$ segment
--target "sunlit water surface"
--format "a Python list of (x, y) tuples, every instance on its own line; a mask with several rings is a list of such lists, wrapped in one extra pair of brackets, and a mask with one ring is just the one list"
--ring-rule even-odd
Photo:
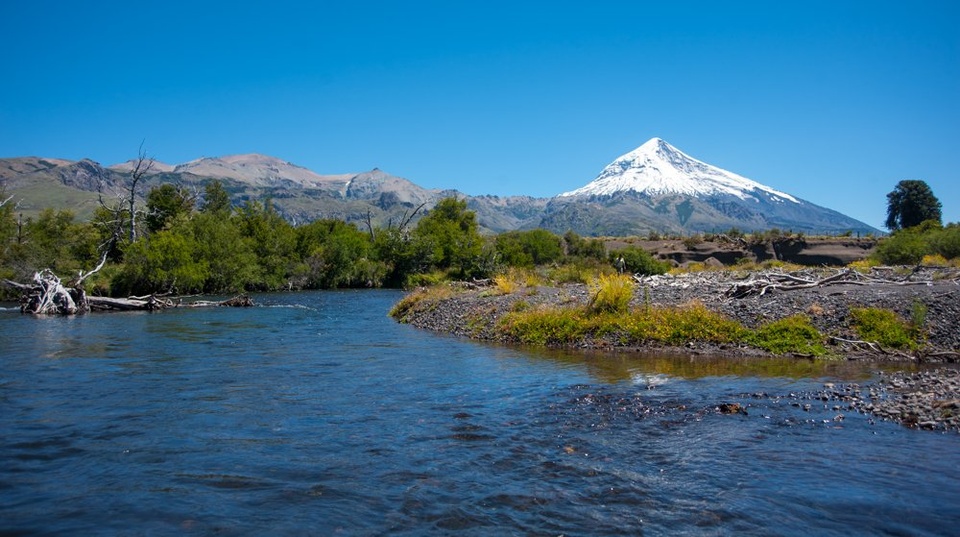
[[(34, 318), (0, 310), (0, 534), (416, 535), (456, 533), (470, 535), (851, 535), (956, 535), (960, 528), (960, 435), (915, 431), (846, 411), (841, 422), (837, 411), (816, 401), (809, 412), (776, 395), (811, 393), (826, 383), (871, 382), (875, 367), (790, 360), (746, 360), (588, 355), (503, 348), (454, 339), (396, 324), (385, 315), (400, 293), (387, 291), (261, 294), (256, 308), (176, 310), (151, 314), (98, 314), (72, 318)], [(715, 406), (727, 402), (747, 405), (748, 414), (720, 414)]]

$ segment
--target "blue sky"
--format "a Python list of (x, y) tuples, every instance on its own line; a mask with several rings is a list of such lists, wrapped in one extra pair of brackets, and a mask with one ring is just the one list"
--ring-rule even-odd
[(429, 188), (455, 188), (470, 194), (551, 196), (587, 184), (609, 162), (657, 135), (694, 157), (880, 227), (885, 217), (886, 196), (901, 179), (925, 179), (943, 204), (945, 221), (960, 221), (960, 178), (956, 161), (960, 139), (960, 1), (709, 2), (705, 1), (555, 2), (280, 2), (54, 2), (38, 0), (5, 2), (0, 7), (0, 54), (6, 75), (0, 85), (0, 156), (86, 157), (108, 165), (134, 157), (140, 144), (159, 161), (175, 164), (201, 157), (255, 152), (275, 156), (321, 173), (361, 172), (376, 167)]

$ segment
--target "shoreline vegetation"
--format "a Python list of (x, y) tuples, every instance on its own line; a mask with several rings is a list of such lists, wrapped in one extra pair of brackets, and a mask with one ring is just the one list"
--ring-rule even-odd
[(745, 270), (728, 269), (643, 276), (600, 274), (583, 283), (554, 283), (535, 271), (512, 270), (486, 281), (443, 283), (410, 291), (389, 313), (398, 322), (459, 337), (507, 344), (606, 352), (651, 352), (706, 356), (747, 357), (787, 356), (802, 360), (857, 360), (898, 364), (899, 369), (871, 386), (826, 386), (820, 399), (835, 402), (835, 407), (922, 429), (960, 431), (960, 374), (953, 364), (960, 362), (960, 268), (915, 266), (830, 269), (800, 267)]
[(960, 269), (945, 267), (873, 267), (867, 270), (814, 268), (683, 272), (649, 276), (600, 274), (583, 283), (554, 283), (533, 271), (513, 270), (486, 281), (445, 283), (416, 289), (406, 296), (389, 312), (394, 319), (417, 327), (474, 339), (513, 344), (563, 348), (614, 349), (648, 349), (705, 352), (735, 355), (788, 355), (803, 358), (905, 361), (927, 363), (960, 361), (960, 336), (955, 329), (960, 323), (960, 306), (954, 305), (960, 295)]

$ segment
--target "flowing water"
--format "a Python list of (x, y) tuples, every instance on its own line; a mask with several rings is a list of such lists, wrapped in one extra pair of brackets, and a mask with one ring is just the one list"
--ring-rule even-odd
[[(490, 346), (429, 333), (394, 323), (385, 314), (401, 294), (391, 291), (261, 294), (256, 309), (180, 309), (157, 313), (96, 314), (72, 318), (30, 318), (9, 310), (0, 312), (0, 535), (266, 535), (410, 535), (455, 533), (469, 535), (950, 535), (960, 531), (960, 435), (915, 431), (844, 410), (844, 419), (815, 399), (808, 411), (788, 396), (814, 392), (825, 383), (869, 383), (877, 367), (792, 360), (751, 360), (558, 353)], [(748, 414), (722, 414), (717, 405), (740, 402)]]

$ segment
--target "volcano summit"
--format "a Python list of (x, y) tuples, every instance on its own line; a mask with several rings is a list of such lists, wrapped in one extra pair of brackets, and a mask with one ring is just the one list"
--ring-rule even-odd
[(693, 158), (659, 138), (653, 138), (636, 149), (621, 156), (605, 167), (595, 179), (581, 188), (560, 194), (550, 202), (541, 225), (558, 232), (568, 229), (591, 235), (635, 235), (651, 231), (681, 233), (719, 231), (735, 228), (745, 231), (760, 231), (775, 228), (799, 232), (834, 234), (846, 232), (874, 233), (878, 231), (867, 224)]

